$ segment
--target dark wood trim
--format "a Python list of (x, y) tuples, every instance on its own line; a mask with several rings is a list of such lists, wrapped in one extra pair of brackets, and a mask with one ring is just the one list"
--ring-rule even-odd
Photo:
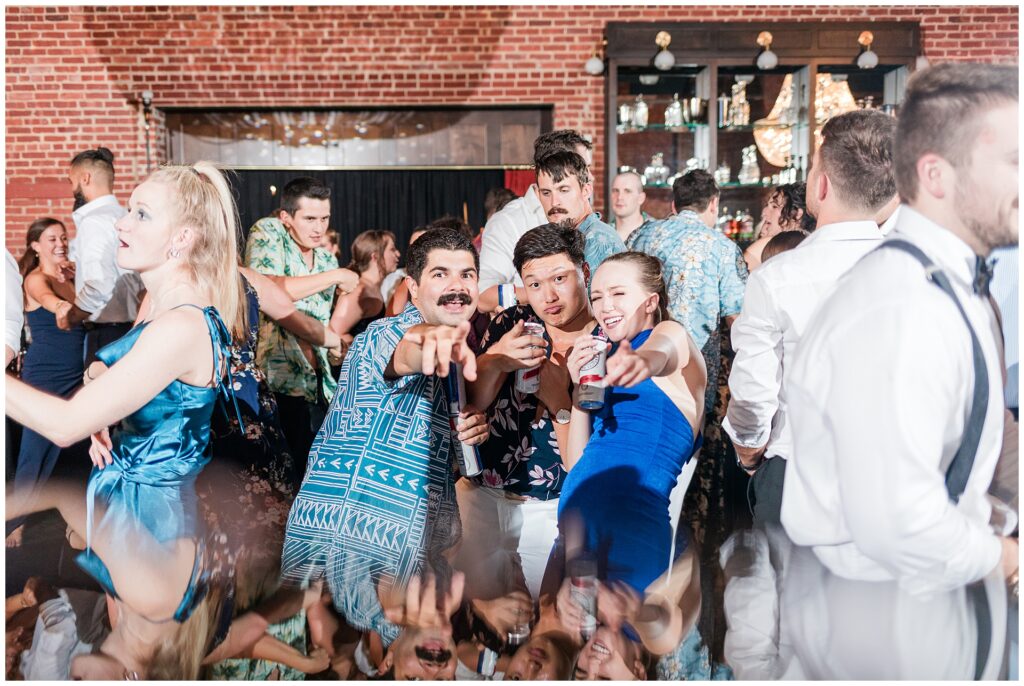
[(873, 49), (883, 63), (888, 61), (905, 62), (920, 54), (920, 27), (917, 21), (897, 22), (855, 22), (802, 22), (609, 22), (606, 28), (607, 43), (606, 55), (620, 63), (642, 65), (650, 62), (659, 49), (655, 43), (655, 36), (660, 31), (668, 31), (673, 39), (668, 49), (675, 55), (678, 64), (700, 63), (715, 59), (748, 59), (753, 66), (760, 49), (756, 42), (757, 33), (767, 30), (773, 34), (772, 49), (782, 61), (798, 59), (841, 60), (854, 60), (861, 50), (856, 39), (863, 30), (870, 30), (874, 35)]

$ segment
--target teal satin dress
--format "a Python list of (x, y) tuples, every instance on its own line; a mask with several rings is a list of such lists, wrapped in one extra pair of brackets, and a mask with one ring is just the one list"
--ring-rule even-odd
[[(211, 570), (203, 520), (199, 515), (195, 479), (210, 459), (209, 449), (211, 417), (219, 396), (233, 385), (219, 380), (217, 387), (199, 387), (175, 380), (140, 409), (124, 418), (112, 437), (112, 463), (103, 469), (94, 468), (90, 476), (87, 492), (88, 523), (87, 544), (91, 542), (94, 526), (131, 549), (133, 556), (168, 554), (177, 539), (192, 539), (197, 543), (196, 558), (188, 588), (174, 616), (177, 622), (184, 622), (205, 595)], [(229, 332), (214, 307), (206, 307), (203, 311), (214, 348), (214, 378), (221, 379), (231, 340)], [(144, 329), (147, 322), (134, 327), (123, 337), (99, 350), (96, 356), (109, 367), (127, 355)], [(110, 595), (118, 597), (106, 565), (88, 548), (78, 556), (78, 564), (97, 580)]]

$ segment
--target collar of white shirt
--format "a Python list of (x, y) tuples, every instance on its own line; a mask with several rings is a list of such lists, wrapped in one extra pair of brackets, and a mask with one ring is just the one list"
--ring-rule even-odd
[(72, 215), (76, 225), (82, 221), (88, 215), (103, 207), (110, 205), (120, 205), (113, 193), (96, 198), (74, 211)]
[(531, 184), (523, 196), (524, 206), (528, 214), (532, 215), (537, 214), (546, 217), (546, 214), (540, 201), (538, 190), (536, 184)]
[(875, 222), (868, 220), (837, 222), (819, 227), (808, 237), (802, 242), (801, 247), (827, 241), (870, 240), (879, 240), (882, 236), (878, 226)]
[(893, 239), (903, 238), (917, 245), (949, 276), (959, 282), (962, 287), (971, 291), (973, 280), (976, 256), (971, 247), (950, 231), (908, 206), (903, 206), (896, 226), (889, 236)]

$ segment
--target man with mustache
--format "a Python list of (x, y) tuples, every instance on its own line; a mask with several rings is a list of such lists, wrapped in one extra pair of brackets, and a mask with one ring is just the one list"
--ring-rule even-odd
[(458, 542), (461, 529), (456, 501), (454, 463), (459, 443), (477, 445), (488, 438), (487, 417), (467, 406), (457, 422), (457, 437), (449, 425), (449, 398), (443, 377), (449, 377), (452, 362), (460, 366), (467, 380), (476, 379), (476, 361), (467, 344), (468, 322), (476, 307), (478, 259), (469, 237), (451, 229), (430, 229), (409, 247), (406, 279), (412, 301), (399, 316), (377, 320), (355, 338), (341, 368), (336, 396), (313, 444), (303, 484), (290, 512), (282, 561), (282, 577), (285, 583), (304, 587), (325, 576), (336, 607), (352, 628), (375, 631), (387, 645), (397, 638), (400, 628), (386, 617), (377, 592), (380, 582), (401, 588), (427, 564), (443, 580), (452, 576), (445, 556)]
[(73, 216), (76, 227), (75, 247), (77, 268), (74, 272), (76, 300), (66, 319), (67, 329), (85, 321), (86, 337), (84, 360), (86, 368), (94, 361), (96, 350), (126, 334), (136, 317), (144, 288), (136, 272), (121, 269), (117, 264), (118, 238), (114, 223), (127, 213), (113, 195), (114, 169), (112, 152), (104, 147), (78, 153), (71, 162), (68, 178), (75, 201)]
[[(479, 308), (482, 312), (491, 313), (499, 306), (499, 289), (501, 285), (514, 286), (517, 299), (525, 300), (525, 293), (513, 263), (513, 252), (518, 241), (528, 230), (547, 223), (546, 210), (540, 201), (538, 184), (531, 184), (522, 197), (512, 200), (487, 220), (480, 249), (481, 267)], [(534, 141), (534, 164), (554, 152), (565, 151), (575, 152), (585, 160), (589, 175), (593, 157), (593, 145), (577, 131), (570, 129), (562, 129), (543, 134)]]
[(585, 259), (592, 273), (609, 256), (626, 250), (623, 241), (612, 227), (601, 221), (600, 214), (593, 210), (590, 200), (593, 188), (586, 161), (576, 153), (564, 151), (553, 153), (537, 161), (537, 184), (542, 206), (549, 222), (577, 228), (585, 237)]

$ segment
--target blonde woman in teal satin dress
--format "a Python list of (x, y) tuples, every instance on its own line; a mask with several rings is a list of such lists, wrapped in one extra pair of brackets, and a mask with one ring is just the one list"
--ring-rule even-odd
[[(226, 352), (233, 336), (245, 331), (245, 296), (237, 270), (237, 221), (229, 188), (222, 174), (209, 162), (192, 166), (166, 167), (155, 172), (131, 194), (130, 213), (117, 222), (117, 265), (140, 274), (153, 303), (147, 319), (98, 354), (109, 369), (68, 400), (49, 395), (8, 377), (5, 404), (10, 417), (63, 447), (94, 434), (109, 448), (90, 451), (95, 465), (85, 494), (80, 486), (51, 484), (29, 496), (8, 491), (6, 518), (55, 506), (89, 546), (78, 561), (110, 595), (112, 633), (95, 654), (76, 656), (71, 666), (71, 677), (112, 679), (151, 678), (194, 679), (212, 637), (220, 607), (220, 586), (213, 577), (213, 559), (196, 506), (194, 479), (207, 461), (210, 419), (217, 397), (225, 391)], [(106, 427), (119, 422), (121, 426), (109, 439)]]

